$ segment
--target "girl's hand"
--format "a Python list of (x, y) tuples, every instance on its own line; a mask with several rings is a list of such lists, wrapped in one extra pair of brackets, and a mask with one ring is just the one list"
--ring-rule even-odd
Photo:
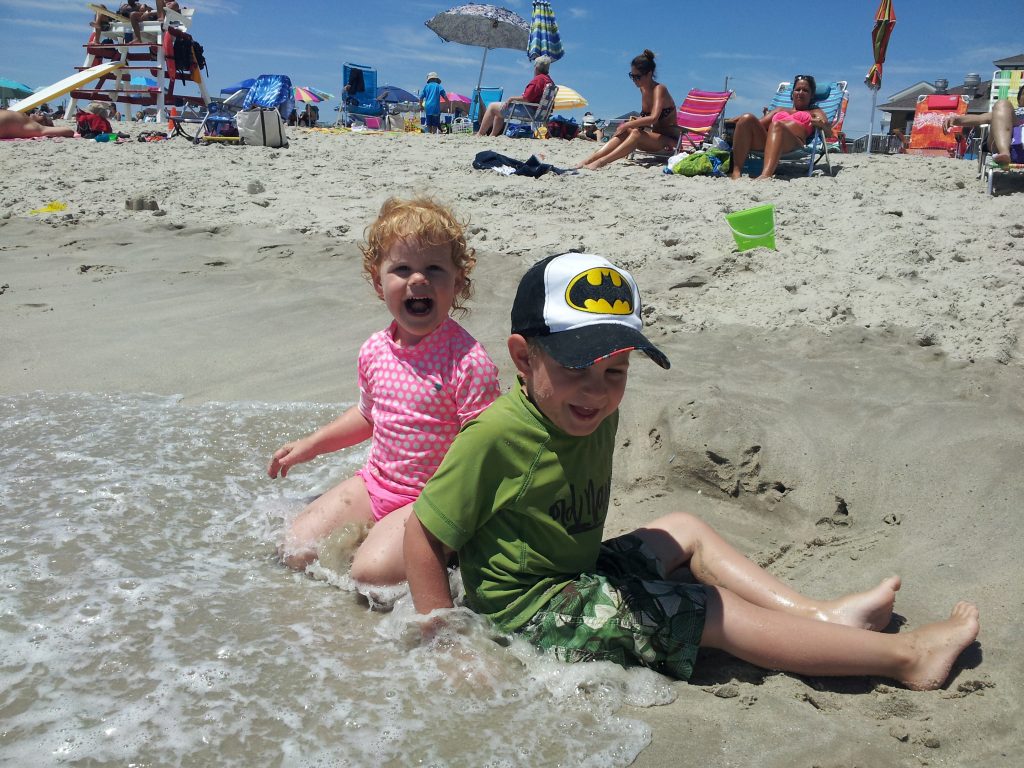
[(266, 471), (271, 478), (275, 478), (280, 474), (281, 479), (286, 476), (290, 468), (313, 458), (317, 455), (312, 449), (312, 445), (305, 439), (287, 443), (275, 451)]

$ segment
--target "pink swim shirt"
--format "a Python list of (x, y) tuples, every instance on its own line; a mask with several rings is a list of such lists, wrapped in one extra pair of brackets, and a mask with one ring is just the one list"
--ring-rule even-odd
[(370, 337), (361, 347), (358, 360), (359, 412), (374, 425), (366, 470), (389, 492), (416, 497), (434, 473), (460, 429), (493, 402), (500, 393), (497, 368), (482, 346), (454, 320), (447, 318), (439, 327), (413, 347), (402, 347), (394, 342), (395, 323)]

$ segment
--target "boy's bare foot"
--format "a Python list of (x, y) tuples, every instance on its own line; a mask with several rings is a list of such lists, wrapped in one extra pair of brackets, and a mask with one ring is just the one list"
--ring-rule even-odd
[(896, 595), (901, 586), (901, 579), (897, 576), (892, 576), (885, 579), (873, 589), (864, 592), (848, 595), (828, 603), (820, 613), (819, 618), (826, 621), (876, 631), (884, 629), (890, 622)]
[(979, 611), (973, 604), (961, 601), (957, 603), (947, 620), (926, 625), (905, 635), (905, 639), (911, 643), (913, 659), (908, 665), (905, 673), (897, 678), (911, 690), (935, 690), (944, 684), (957, 658), (976, 638), (980, 630)]

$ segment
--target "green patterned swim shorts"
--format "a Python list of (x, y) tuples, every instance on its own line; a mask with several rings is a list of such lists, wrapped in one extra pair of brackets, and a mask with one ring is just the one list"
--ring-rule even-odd
[(608, 660), (627, 667), (642, 665), (683, 680), (691, 676), (705, 622), (706, 592), (701, 585), (667, 580), (660, 563), (637, 535), (631, 533), (603, 542), (595, 574), (584, 574), (564, 588), (519, 631), (534, 644), (551, 651), (564, 662)]

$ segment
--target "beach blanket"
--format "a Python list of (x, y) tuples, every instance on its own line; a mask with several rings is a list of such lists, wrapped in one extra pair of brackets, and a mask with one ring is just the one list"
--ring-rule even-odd
[(567, 169), (558, 168), (550, 164), (544, 163), (537, 159), (535, 155), (531, 155), (526, 161), (520, 161), (500, 154), (493, 151), (481, 151), (475, 157), (472, 164), (475, 169), (482, 170), (495, 170), (506, 175), (522, 175), (537, 178), (549, 172), (557, 174), (568, 173)]

